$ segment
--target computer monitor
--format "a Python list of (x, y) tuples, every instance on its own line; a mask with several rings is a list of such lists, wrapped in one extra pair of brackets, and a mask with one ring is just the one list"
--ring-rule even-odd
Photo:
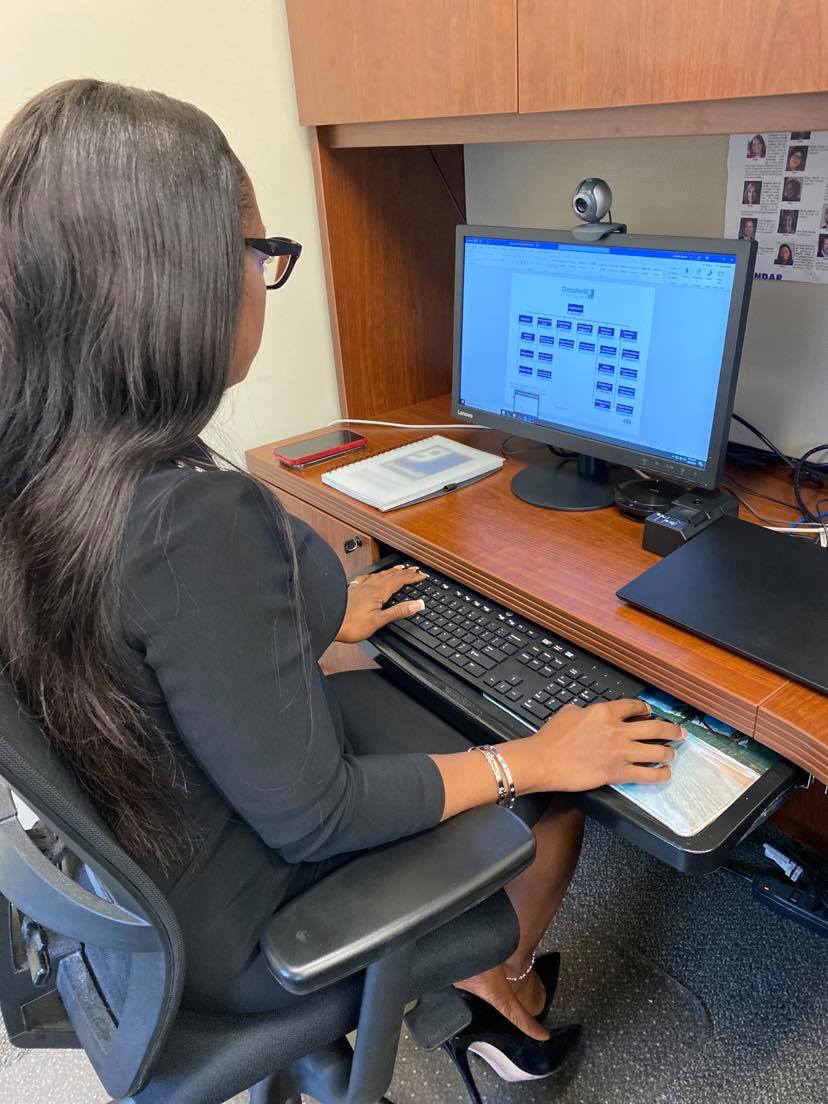
[(642, 469), (662, 479), (711, 489), (718, 484), (723, 466), (755, 260), (755, 243), (746, 241), (614, 234), (592, 245), (577, 241), (570, 232), (460, 225), (457, 232), (452, 412), (459, 417), (578, 454), (576, 460), (527, 467), (513, 482), (513, 491), (533, 504), (562, 509), (591, 509), (611, 504), (617, 479), (631, 474), (608, 466)]

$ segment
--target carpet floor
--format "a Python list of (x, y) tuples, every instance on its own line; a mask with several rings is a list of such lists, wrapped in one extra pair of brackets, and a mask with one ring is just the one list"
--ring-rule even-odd
[[(575, 882), (543, 945), (562, 952), (562, 974), (552, 1022), (583, 1022), (584, 1041), (570, 1068), (545, 1081), (509, 1084), (500, 1081), (478, 1057), (471, 1058), (485, 1104), (828, 1104), (828, 941), (754, 903), (750, 885), (727, 870), (696, 877), (682, 876), (592, 822)], [(0, 1038), (0, 1102), (35, 1101), (39, 1104), (103, 1104), (107, 1099), (82, 1053), (16, 1051)], [(419, 1052), (404, 1033), (390, 1096), (398, 1104), (465, 1104), (466, 1097), (445, 1055)], [(750, 841), (737, 852), (738, 861), (756, 864), (761, 856), (756, 841)]]

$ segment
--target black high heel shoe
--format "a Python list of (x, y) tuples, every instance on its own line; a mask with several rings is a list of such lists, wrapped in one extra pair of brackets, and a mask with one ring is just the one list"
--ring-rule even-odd
[(473, 1013), (472, 1023), (465, 1030), (446, 1043), (443, 1048), (453, 1061), (461, 1076), (472, 1104), (483, 1104), (468, 1062), (468, 1053), (475, 1053), (489, 1064), (504, 1081), (513, 1082), (545, 1078), (560, 1069), (574, 1048), (581, 1034), (581, 1026), (577, 1023), (553, 1029), (549, 1040), (539, 1041), (528, 1036), (488, 1004), (479, 998), (463, 993), (463, 999), (467, 1001)]
[(534, 970), (538, 974), (545, 989), (545, 999), (543, 1007), (535, 1017), (541, 1024), (547, 1018), (555, 995), (559, 979), (561, 960), (559, 952), (551, 952), (537, 958), (534, 965)]

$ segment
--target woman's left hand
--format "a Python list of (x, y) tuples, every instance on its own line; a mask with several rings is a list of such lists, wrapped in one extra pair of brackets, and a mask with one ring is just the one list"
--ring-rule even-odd
[(428, 577), (417, 568), (400, 566), (372, 574), (359, 576), (350, 582), (345, 617), (336, 638), (338, 642), (355, 643), (366, 640), (383, 626), (393, 621), (412, 616), (423, 610), (423, 601), (406, 601), (397, 603), (384, 610), (383, 605), (403, 587), (423, 580)]

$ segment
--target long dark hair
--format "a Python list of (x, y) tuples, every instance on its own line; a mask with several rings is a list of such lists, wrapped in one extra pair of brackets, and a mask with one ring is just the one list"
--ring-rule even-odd
[(164, 828), (177, 799), (175, 757), (125, 687), (123, 659), (112, 619), (117, 602), (118, 563), (128, 513), (139, 478), (157, 463), (187, 454), (220, 403), (232, 354), (243, 286), (245, 175), (218, 126), (197, 108), (156, 93), (90, 80), (74, 80), (49, 88), (24, 106), (0, 136), (0, 657), (21, 701), (41, 722), (50, 740), (69, 763), (125, 846), (135, 854), (166, 863), (175, 851)]

